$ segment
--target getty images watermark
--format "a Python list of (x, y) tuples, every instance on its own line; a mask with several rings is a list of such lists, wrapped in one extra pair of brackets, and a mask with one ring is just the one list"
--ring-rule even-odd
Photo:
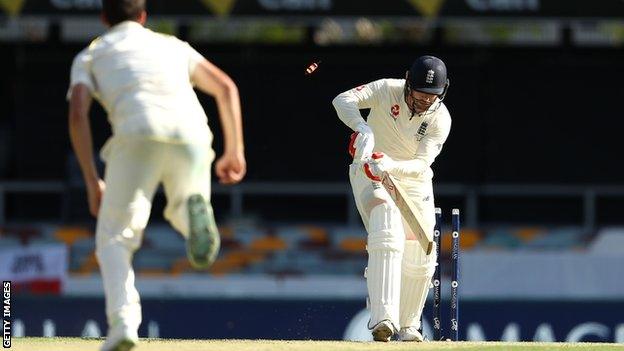
[(3, 340), (2, 344), (4, 348), (11, 348), (11, 281), (3, 281), (3, 292), (2, 299), (3, 303), (2, 314)]

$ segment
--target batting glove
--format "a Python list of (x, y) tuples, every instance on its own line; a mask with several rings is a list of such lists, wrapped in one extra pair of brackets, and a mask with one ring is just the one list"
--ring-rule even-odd
[(363, 166), (364, 171), (367, 177), (374, 181), (381, 181), (381, 179), (383, 172), (391, 172), (395, 166), (395, 162), (388, 156), (381, 152), (374, 152), (371, 156)]
[(372, 154), (374, 146), (374, 136), (372, 130), (365, 123), (361, 123), (357, 128), (356, 132), (351, 135), (349, 145), (349, 153), (353, 158), (354, 162), (364, 162), (370, 158)]

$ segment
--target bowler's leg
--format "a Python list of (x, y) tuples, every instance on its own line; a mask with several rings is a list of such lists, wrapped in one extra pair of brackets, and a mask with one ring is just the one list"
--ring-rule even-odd
[(96, 253), (103, 281), (106, 301), (106, 313), (109, 326), (108, 336), (102, 350), (116, 350), (120, 347), (132, 347), (138, 339), (138, 328), (141, 322), (141, 309), (139, 295), (134, 284), (135, 279), (132, 263), (133, 252), (140, 246), (142, 234), (149, 218), (152, 198), (158, 183), (159, 169), (159, 162), (148, 144), (133, 142), (115, 146), (107, 163), (105, 178), (106, 187), (98, 216), (96, 232)]
[(211, 166), (214, 154), (209, 145), (203, 144), (183, 144), (181, 145), (172, 145), (167, 169), (164, 176), (163, 181), (168, 203), (164, 214), (174, 228), (180, 232), (187, 239), (187, 253), (190, 263), (196, 268), (207, 268), (214, 262), (218, 255), (220, 244), (220, 238), (212, 207), (210, 203), (211, 182)]

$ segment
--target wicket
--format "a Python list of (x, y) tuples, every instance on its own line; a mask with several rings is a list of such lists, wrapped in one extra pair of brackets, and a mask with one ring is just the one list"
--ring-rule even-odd
[[(460, 213), (459, 209), (452, 209), (451, 271), (450, 321), (450, 339), (454, 341), (459, 340), (459, 297), (458, 293), (459, 281), (459, 276), (460, 224)], [(434, 291), (433, 302), (433, 324), (434, 340), (444, 340), (442, 333), (441, 310), (441, 260), (440, 260), (442, 228), (442, 212), (441, 208), (436, 208), (435, 213), (436, 221), (434, 229), (434, 241), (436, 244), (436, 252), (438, 260), (438, 264), (433, 279), (433, 287)]]

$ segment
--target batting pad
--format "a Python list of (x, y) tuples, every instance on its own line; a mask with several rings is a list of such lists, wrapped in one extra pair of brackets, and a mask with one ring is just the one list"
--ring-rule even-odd
[(426, 255), (417, 241), (410, 240), (405, 242), (405, 249), (402, 259), (400, 305), (400, 325), (403, 327), (414, 327), (419, 329), (422, 312), (427, 296), (433, 274), (437, 265), (435, 242), (431, 253)]
[(371, 210), (369, 222), (369, 231), (367, 247), (368, 255), (367, 280), (371, 317), (368, 326), (370, 330), (382, 320), (389, 320), (398, 331), (400, 329), (399, 320), (399, 311), (401, 275), (401, 258), (405, 240), (400, 213), (396, 207), (387, 203), (375, 207)]

